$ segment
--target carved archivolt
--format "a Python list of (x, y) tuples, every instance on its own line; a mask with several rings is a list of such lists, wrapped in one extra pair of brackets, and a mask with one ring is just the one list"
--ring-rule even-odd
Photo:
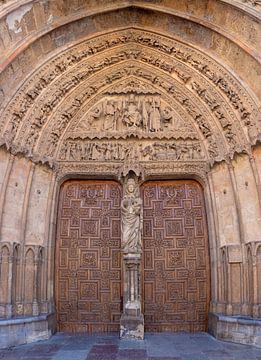
[(55, 163), (67, 161), (120, 161), (126, 160), (153, 161), (162, 160), (166, 161), (203, 160), (212, 163), (234, 156), (235, 152), (249, 151), (252, 144), (260, 139), (260, 122), (258, 106), (238, 81), (216, 62), (195, 49), (168, 38), (143, 31), (132, 29), (101, 36), (89, 40), (63, 52), (41, 68), (27, 80), (1, 115), (0, 133), (1, 143), (14, 152), (22, 152), (36, 161)]

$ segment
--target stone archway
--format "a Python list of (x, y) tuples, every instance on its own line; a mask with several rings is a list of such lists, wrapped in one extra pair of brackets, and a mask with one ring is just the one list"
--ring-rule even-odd
[[(209, 236), (211, 275), (211, 301), (209, 311), (209, 329), (217, 336), (241, 342), (260, 343), (255, 320), (261, 315), (260, 295), (257, 290), (260, 280), (259, 258), (260, 252), (261, 214), (260, 83), (260, 14), (258, 1), (226, 0), (193, 1), (141, 0), (115, 0), (112, 4), (99, 0), (91, 2), (82, 1), (0, 0), (0, 147), (0, 251), (2, 258), (0, 281), (4, 285), (0, 305), (0, 332), (0, 344), (7, 346), (36, 339), (38, 332), (47, 337), (55, 330), (54, 313), (54, 258), (56, 219), (56, 210), (60, 185), (66, 179), (81, 178), (119, 180), (131, 170), (144, 181), (164, 179), (194, 179), (200, 182), (204, 190)], [(245, 338), (237, 333), (238, 326), (247, 328)], [(23, 337), (6, 336), (8, 328), (13, 333), (23, 333)], [(241, 323), (241, 316), (250, 316), (246, 323)], [(35, 322), (41, 331), (35, 331)]]

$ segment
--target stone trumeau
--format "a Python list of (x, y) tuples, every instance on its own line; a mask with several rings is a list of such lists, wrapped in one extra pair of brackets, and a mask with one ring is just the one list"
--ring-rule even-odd
[(116, 0), (112, 1), (50, 0), (0, 0), (0, 348), (12, 346), (50, 337), (55, 331), (84, 332), (88, 333), (118, 331), (121, 337), (143, 339), (147, 331), (208, 331), (219, 339), (261, 346), (261, 81), (260, 47), (261, 41), (261, 3), (257, 0)]

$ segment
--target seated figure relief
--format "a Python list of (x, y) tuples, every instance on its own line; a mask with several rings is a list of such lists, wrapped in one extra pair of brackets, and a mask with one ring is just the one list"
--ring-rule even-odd
[(159, 96), (153, 95), (144, 96), (131, 93), (123, 96), (115, 96), (107, 97), (91, 108), (86, 118), (80, 122), (74, 131), (81, 131), (83, 130), (89, 132), (101, 131), (115, 133), (135, 132), (152, 133), (167, 131), (187, 130), (187, 126), (176, 116), (173, 109), (162, 101)]

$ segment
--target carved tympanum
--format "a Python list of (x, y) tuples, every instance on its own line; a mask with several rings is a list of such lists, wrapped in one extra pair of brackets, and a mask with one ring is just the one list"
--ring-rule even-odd
[(101, 131), (112, 132), (126, 132), (138, 130), (144, 133), (153, 133), (165, 131), (175, 131), (188, 128), (175, 116), (173, 109), (162, 101), (159, 94), (150, 94), (146, 96), (142, 95), (138, 95), (133, 92), (129, 94), (120, 96), (107, 96), (101, 101), (93, 107), (92, 107), (87, 115), (75, 130), (90, 132)]

